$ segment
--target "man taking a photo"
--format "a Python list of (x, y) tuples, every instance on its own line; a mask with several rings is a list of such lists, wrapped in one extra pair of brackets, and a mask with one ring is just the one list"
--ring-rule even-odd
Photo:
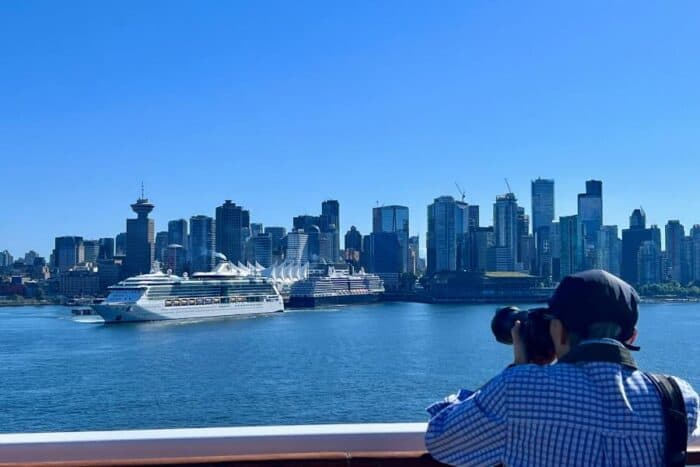
[[(664, 393), (655, 377), (639, 370), (629, 350), (639, 350), (632, 344), (636, 336), (639, 297), (631, 286), (605, 271), (593, 270), (566, 277), (555, 291), (545, 313), (557, 360), (555, 365), (532, 364), (520, 331), (522, 324), (517, 321), (511, 332), (514, 346), (514, 363), (474, 393), (465, 390), (427, 408), (431, 417), (426, 435), (426, 446), (434, 459), (453, 465), (497, 465), (557, 466), (570, 465), (601, 466), (656, 466), (682, 463), (685, 458), (685, 442), (700, 437), (699, 397), (689, 384), (679, 378), (659, 379), (663, 386), (672, 388)], [(675, 412), (668, 409), (675, 402)]]

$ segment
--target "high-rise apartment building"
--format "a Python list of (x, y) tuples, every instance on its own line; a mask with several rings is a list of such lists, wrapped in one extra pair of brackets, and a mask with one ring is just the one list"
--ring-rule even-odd
[(454, 271), (460, 269), (467, 269), (469, 255), (468, 206), (465, 202), (456, 201), (450, 196), (443, 196), (435, 199), (433, 203), (427, 207), (428, 222), (427, 243), (427, 272), (432, 273), (446, 271)]
[(663, 272), (666, 278), (680, 282), (682, 279), (682, 263), (683, 241), (685, 234), (683, 225), (677, 220), (669, 220), (666, 225), (665, 230), (665, 249), (667, 257), (667, 262), (668, 270)]
[(154, 205), (146, 198), (143, 196), (130, 206), (137, 215), (136, 219), (127, 219), (127, 238), (126, 255), (124, 269), (126, 276), (129, 277), (150, 272), (154, 257), (155, 227), (153, 219), (148, 219), (148, 214), (154, 209)]
[(78, 236), (64, 236), (55, 238), (55, 247), (53, 253), (54, 262), (53, 266), (61, 272), (65, 272), (84, 261), (84, 255), (83, 238)]
[(373, 208), (373, 233), (395, 233), (399, 242), (400, 250), (401, 263), (399, 272), (408, 272), (409, 254), (408, 244), (410, 235), (409, 230), (409, 208), (404, 206), (390, 205), (392, 206), (384, 206)]
[(549, 227), (554, 220), (555, 212), (554, 187), (554, 180), (550, 179), (543, 179), (539, 178), (531, 182), (532, 223), (533, 229), (533, 233), (537, 232), (540, 227)]
[(215, 230), (214, 219), (208, 216), (198, 215), (190, 218), (189, 230), (190, 232), (190, 250), (191, 272), (208, 272), (212, 270), (215, 264)]
[(646, 240), (641, 243), (637, 253), (638, 268), (638, 278), (636, 283), (640, 285), (657, 283), (661, 282), (662, 277), (662, 264), (661, 251), (658, 244), (654, 241), (650, 240)]
[[(509, 193), (497, 197), (493, 207), (493, 218), (494, 236), (495, 244), (494, 248), (499, 250), (492, 256), (496, 258), (494, 266), (496, 271), (514, 271), (522, 269), (522, 265), (516, 268), (518, 256), (519, 236), (519, 227), (518, 218), (519, 208), (517, 204), (517, 199), (513, 193)], [(522, 215), (525, 211), (520, 211)]]
[(559, 225), (560, 247), (561, 245), (560, 256), (559, 271), (561, 278), (580, 271), (582, 268), (583, 246), (582, 248), (583, 228), (576, 214), (571, 216), (561, 216), (559, 220)]
[(85, 262), (95, 263), (99, 257), (100, 247), (99, 240), (83, 240), (84, 258)]
[(216, 251), (226, 256), (229, 261), (236, 263), (244, 261), (245, 247), (245, 243), (250, 234), (250, 216), (248, 211), (237, 205), (230, 200), (225, 200), (224, 204), (216, 208), (215, 235)]
[(126, 232), (122, 232), (117, 235), (115, 239), (115, 249), (116, 247), (115, 254), (117, 256), (125, 256), (127, 248), (127, 236)]
[(176, 244), (171, 244), (163, 249), (162, 258), (163, 264), (163, 268), (166, 272), (169, 271), (176, 275), (182, 275), (185, 270), (186, 264), (186, 250), (182, 245)]
[(621, 260), (621, 241), (618, 235), (618, 226), (613, 225), (611, 226), (602, 226), (598, 236), (598, 255), (597, 264), (599, 268), (607, 271), (616, 276), (620, 276)]
[(286, 250), (285, 261), (289, 263), (302, 264), (309, 261), (309, 250), (308, 246), (309, 240), (309, 236), (307, 233), (300, 229), (288, 233), (286, 237)]
[(588, 180), (586, 183), (586, 192), (578, 195), (578, 219), (583, 232), (582, 245), (582, 259), (581, 268), (587, 269), (596, 267), (598, 242), (598, 234), (603, 224), (603, 211), (602, 182), (595, 180)]
[(646, 215), (642, 209), (635, 209), (630, 217), (630, 228), (622, 230), (622, 248), (621, 277), (626, 281), (633, 284), (637, 284), (640, 278), (638, 253), (643, 242), (648, 241), (655, 241), (660, 248), (660, 232), (657, 227), (646, 228)]
[(7, 250), (3, 250), (0, 254), (0, 267), (8, 267), (12, 265), (13, 263), (13, 258), (9, 251)]
[(168, 245), (173, 244), (181, 245), (187, 251), (189, 247), (188, 228), (188, 223), (186, 219), (178, 219), (176, 220), (172, 220), (168, 222), (168, 236), (167, 243)]
[(327, 249), (328, 255), (324, 254), (321, 256), (329, 262), (334, 262), (339, 259), (340, 247), (340, 213), (339, 202), (336, 200), (324, 200), (322, 204), (321, 223), (320, 228), (322, 233), (329, 234), (325, 236), (329, 245)]
[(346, 232), (344, 239), (344, 259), (357, 267), (360, 264), (362, 251), (362, 235), (354, 225)]
[(109, 259), (113, 259), (115, 254), (115, 239), (110, 237), (102, 238), (98, 239), (99, 246), (99, 250), (98, 259), (102, 259), (105, 260)]
[(272, 259), (273, 263), (280, 262), (284, 259), (284, 254), (282, 244), (282, 239), (287, 235), (286, 228), (284, 227), (269, 226), (264, 228), (264, 233), (269, 235), (271, 241)]
[(169, 231), (161, 231), (156, 233), (155, 240), (154, 254), (155, 260), (160, 262), (164, 262), (165, 252), (166, 248), (170, 245), (169, 240)]

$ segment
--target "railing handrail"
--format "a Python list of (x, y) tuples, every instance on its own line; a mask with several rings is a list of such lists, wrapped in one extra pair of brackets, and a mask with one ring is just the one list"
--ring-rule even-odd
[[(385, 455), (418, 457), (425, 452), (424, 439), (426, 423), (385, 423), (381, 424), (348, 424), (235, 427), (109, 431), (26, 433), (0, 434), (0, 466), (24, 464), (92, 464), (96, 465), (125, 464), (144, 465), (167, 459), (168, 463), (189, 462), (193, 459), (203, 460), (228, 459), (268, 459), (285, 457), (302, 458), (306, 455), (321, 457), (348, 457)], [(690, 461), (700, 462), (700, 438), (689, 447)]]

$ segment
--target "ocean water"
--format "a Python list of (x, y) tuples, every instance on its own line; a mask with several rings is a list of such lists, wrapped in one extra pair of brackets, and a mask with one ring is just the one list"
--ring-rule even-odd
[[(294, 424), (426, 421), (425, 406), (461, 388), (477, 388), (512, 361), (512, 348), (494, 341), (489, 326), (495, 305), (434, 305), (411, 303), (384, 303), (378, 304), (291, 311), (270, 316), (223, 320), (105, 325), (91, 317), (74, 318), (67, 307), (34, 307), (0, 308), (0, 432), (24, 432)], [(643, 304), (640, 314), (637, 360), (643, 369), (678, 375), (700, 389), (700, 303), (668, 304)]]

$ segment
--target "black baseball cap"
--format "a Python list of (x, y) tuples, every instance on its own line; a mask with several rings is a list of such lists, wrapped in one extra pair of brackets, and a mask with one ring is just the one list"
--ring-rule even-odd
[[(638, 317), (638, 310), (639, 296), (632, 286), (621, 279), (603, 270), (590, 270), (566, 276), (559, 284), (549, 301), (548, 315), (561, 321), (567, 329), (585, 338), (591, 325), (602, 322), (611, 322), (619, 325), (621, 330), (616, 339), (623, 343), (633, 336)], [(630, 349), (639, 350), (637, 346), (625, 345)]]

